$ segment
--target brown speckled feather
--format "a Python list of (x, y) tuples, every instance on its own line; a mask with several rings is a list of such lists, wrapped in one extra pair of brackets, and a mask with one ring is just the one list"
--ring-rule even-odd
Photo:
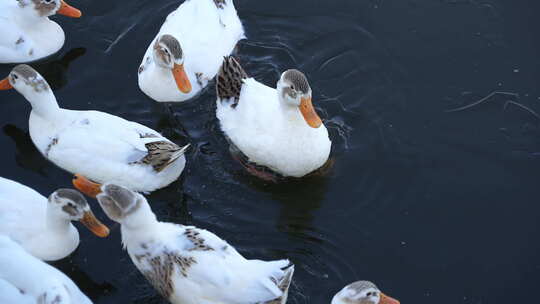
[(283, 292), (282, 296), (276, 299), (262, 303), (263, 304), (285, 304), (287, 301), (289, 287), (292, 281), (292, 277), (294, 273), (294, 265), (290, 265), (285, 271), (285, 274), (281, 280), (278, 284), (278, 288)]
[(227, 100), (234, 97), (234, 102), (230, 105), (234, 108), (238, 104), (243, 83), (244, 79), (248, 78), (248, 76), (236, 59), (232, 56), (226, 56), (221, 67), (217, 77), (217, 94), (220, 99)]
[(138, 162), (139, 163), (147, 164), (152, 166), (156, 172), (160, 172), (166, 168), (183, 155), (189, 146), (181, 147), (171, 142), (165, 141), (158, 141), (145, 144), (146, 148), (148, 149), (148, 153), (143, 159)]

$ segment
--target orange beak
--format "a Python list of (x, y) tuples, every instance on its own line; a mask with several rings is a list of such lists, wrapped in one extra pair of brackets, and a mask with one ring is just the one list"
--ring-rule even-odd
[(0, 81), (0, 90), (8, 90), (13, 88), (14, 87), (10, 84), (9, 79), (10, 78), (6, 78)]
[(312, 104), (312, 99), (310, 98), (301, 98), (300, 110), (304, 118), (310, 127), (315, 128), (321, 127), (322, 121), (320, 118), (317, 114)]
[(97, 195), (102, 192), (101, 189), (101, 184), (95, 183), (89, 180), (83, 176), (79, 174), (75, 174), (75, 175), (72, 181), (74, 187), (86, 195), (95, 199)]
[(188, 77), (186, 73), (185, 74), (184, 66), (182, 65), (175, 64), (173, 70), (173, 75), (177, 85), (180, 91), (187, 94), (188, 93), (192, 90), (192, 87)]
[(104, 225), (96, 218), (92, 212), (93, 211), (86, 211), (83, 216), (83, 218), (79, 221), (84, 225), (92, 232), (97, 236), (101, 237), (103, 238), (108, 236), (109, 235), (109, 231), (108, 227)]
[(379, 304), (400, 304), (400, 302), (399, 301), (388, 296), (382, 293), (380, 295), (380, 299)]
[(64, 1), (62, 0), (61, 3), (59, 10), (57, 12), (58, 14), (63, 15), (70, 17), (76, 18), (80, 18), (82, 15), (81, 11), (71, 6)]

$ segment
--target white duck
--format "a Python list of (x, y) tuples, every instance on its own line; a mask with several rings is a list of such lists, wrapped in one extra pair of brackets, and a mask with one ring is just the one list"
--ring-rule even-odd
[(183, 3), (173, 12), (168, 16), (157, 35), (150, 44), (139, 68), (139, 87), (147, 95), (158, 102), (176, 102), (188, 100), (196, 95), (207, 86), (209, 80), (213, 79), (218, 71), (224, 56), (231, 54), (239, 40), (244, 39), (244, 31), (232, 0), (190, 0)]
[(286, 303), (287, 296), (294, 269), (288, 260), (273, 261), (247, 260), (230, 245), (211, 232), (191, 226), (160, 222), (156, 218), (147, 201), (142, 195), (113, 184), (93, 185), (86, 179), (80, 177), (74, 180), (74, 184), (78, 189), (91, 195), (98, 193), (97, 198), (101, 206), (109, 218), (121, 224), (122, 241), (135, 265), (160, 294), (174, 304), (243, 304), (264, 303), (273, 304)]
[(0, 2), (0, 63), (18, 63), (34, 61), (46, 57), (55, 53), (62, 48), (65, 38), (64, 32), (60, 26), (48, 18), (53, 15), (60, 14), (76, 18), (80, 17), (82, 12), (72, 7), (62, 0), (4, 0)]
[(254, 78), (249, 78), (238, 62), (231, 55), (225, 59), (217, 77), (217, 117), (224, 133), (233, 146), (247, 157), (249, 162), (265, 167), (285, 177), (302, 177), (322, 167), (328, 160), (331, 148), (328, 132), (312, 105), (312, 91), (304, 74), (297, 70), (286, 70), (277, 83), (277, 90), (257, 82)]
[(101, 237), (106, 237), (109, 233), (109, 229), (96, 219), (85, 198), (78, 191), (71, 189), (60, 189), (51, 194), (48, 199), (32, 189), (17, 182), (0, 177), (0, 233), (9, 236), (23, 246), (25, 250), (37, 258), (48, 261), (60, 260), (70, 254), (79, 246), (79, 234), (77, 229), (72, 225), (70, 221), (79, 221), (95, 234)]
[(55, 268), (43, 262), (29, 254), (13, 240), (6, 236), (0, 235), (0, 303), (5, 304), (91, 304), (93, 302), (85, 295), (80, 290), (73, 282), (70, 278)]
[(348, 285), (336, 294), (332, 300), (331, 304), (401, 304), (398, 300), (392, 298), (386, 295), (379, 290), (376, 285), (371, 282), (367, 281), (358, 281)]
[(184, 153), (188, 146), (180, 147), (148, 127), (103, 112), (93, 111), (74, 111), (60, 108), (52, 91), (43, 77), (27, 65), (20, 65), (15, 67), (7, 78), (0, 82), (0, 89), (14, 88), (28, 100), (32, 106), (29, 122), (29, 129), (32, 140), (40, 152), (48, 159), (60, 167), (72, 173), (80, 172), (98, 182), (112, 181), (134, 190), (149, 192), (167, 186), (179, 177), (185, 166), (185, 158)]

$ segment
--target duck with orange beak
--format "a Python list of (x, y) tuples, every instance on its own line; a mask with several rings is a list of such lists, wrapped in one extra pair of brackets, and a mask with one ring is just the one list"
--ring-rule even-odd
[[(283, 72), (277, 83), (277, 89), (266, 86), (249, 77), (234, 57), (230, 56), (225, 58), (221, 69), (217, 77), (217, 110), (216, 115), (220, 122), (221, 128), (231, 145), (231, 151), (247, 159), (247, 163), (255, 165), (247, 169), (251, 174), (258, 168), (263, 168), (284, 177), (302, 177), (320, 168), (328, 161), (331, 145), (327, 130), (312, 104), (312, 90), (305, 75), (301, 72), (293, 69)], [(263, 173), (259, 172), (254, 174), (263, 178)]]
[(19, 243), (33, 256), (46, 261), (53, 261), (61, 259), (72, 253), (79, 246), (79, 232), (70, 221), (78, 221), (99, 237), (107, 237), (110, 230), (95, 217), (86, 199), (78, 191), (71, 189), (58, 189), (47, 198), (30, 188), (17, 182), (0, 177), (0, 233), (10, 237)]
[(0, 2), (0, 63), (19, 63), (35, 61), (51, 55), (60, 50), (64, 44), (65, 38), (64, 32), (60, 26), (48, 17), (58, 14), (74, 18), (78, 18), (82, 15), (81, 11), (69, 5), (63, 0), (4, 0)]
[(159, 221), (144, 196), (121, 186), (108, 183), (100, 185), (91, 182), (80, 175), (73, 182), (77, 188), (88, 195), (96, 197), (100, 205), (109, 218), (121, 225), (122, 242), (134, 264), (161, 295), (172, 304), (248, 303), (271, 304), (286, 304), (289, 289), (294, 272), (294, 266), (287, 259), (268, 261), (246, 259), (231, 245), (212, 232), (195, 227)]
[(200, 93), (215, 76), (219, 69), (223, 56), (230, 55), (239, 40), (244, 38), (244, 31), (234, 6), (233, 0), (198, 0), (196, 1), (185, 1), (174, 11), (169, 15), (156, 36), (150, 44), (139, 68), (138, 81), (140, 89), (151, 98), (159, 102), (179, 102), (188, 100)]
[(182, 147), (169, 140), (156, 131), (138, 123), (126, 120), (110, 114), (98, 111), (77, 111), (60, 108), (52, 90), (44, 78), (31, 67), (23, 64), (15, 67), (6, 79), (0, 81), (0, 90), (13, 88), (23, 95), (32, 106), (29, 121), (30, 138), (43, 156), (60, 167), (72, 173), (80, 172), (98, 182), (113, 181), (136, 191), (149, 192), (165, 187), (178, 179), (184, 169), (186, 161), (185, 153), (189, 145)]
[(374, 283), (367, 281), (358, 281), (344, 287), (341, 291), (336, 294), (332, 300), (331, 304), (400, 304), (399, 301), (388, 296), (381, 292)]

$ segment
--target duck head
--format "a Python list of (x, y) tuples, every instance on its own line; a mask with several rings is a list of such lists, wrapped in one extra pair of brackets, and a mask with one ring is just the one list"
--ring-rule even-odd
[(283, 72), (280, 79), (277, 84), (279, 95), (283, 103), (287, 106), (294, 107), (298, 107), (302, 115), (309, 126), (313, 128), (321, 127), (322, 121), (314, 109), (312, 102), (312, 91), (307, 79), (303, 73), (294, 69)]
[(153, 48), (153, 56), (154, 60), (159, 67), (171, 71), (175, 80), (177, 86), (180, 91), (186, 94), (192, 91), (192, 87), (184, 68), (184, 57), (182, 49), (177, 39), (170, 35), (166, 34), (160, 36), (157, 38)]
[(107, 237), (109, 233), (109, 229), (98, 220), (94, 215), (87, 201), (82, 194), (75, 190), (71, 189), (59, 189), (51, 194), (48, 199), (49, 204), (48, 209), (55, 213), (58, 218), (73, 221), (78, 221), (80, 222), (96, 235), (100, 237)]
[(31, 104), (34, 111), (39, 115), (46, 118), (50, 118), (58, 112), (59, 107), (53, 92), (44, 78), (30, 66), (23, 64), (15, 66), (8, 77), (0, 81), (0, 90), (8, 90), (13, 88), (25, 97)]
[(88, 196), (97, 198), (100, 205), (109, 218), (114, 221), (132, 228), (143, 225), (148, 221), (155, 221), (156, 218), (151, 209), (145, 197), (140, 194), (118, 185), (110, 183), (102, 184), (94, 183), (81, 175), (76, 174), (73, 180), (73, 185), (79, 190)]
[(64, 15), (69, 17), (78, 18), (82, 16), (81, 11), (71, 6), (62, 0), (17, 0), (21, 8), (28, 11), (31, 14), (40, 17), (48, 17), (57, 14)]
[(371, 282), (367, 281), (358, 281), (347, 286), (337, 293), (332, 300), (331, 304), (400, 304), (400, 302), (384, 294), (378, 289), (376, 285)]

